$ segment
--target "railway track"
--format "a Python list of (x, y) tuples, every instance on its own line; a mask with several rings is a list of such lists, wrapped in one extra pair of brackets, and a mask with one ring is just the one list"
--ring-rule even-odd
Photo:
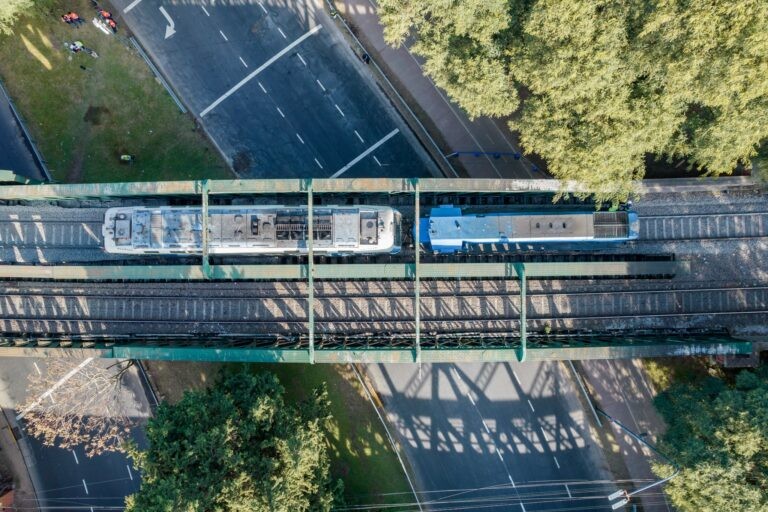
[[(5, 295), (0, 302), (0, 324), (4, 332), (50, 332), (179, 333), (298, 333), (306, 331), (307, 303), (304, 298), (275, 298), (155, 297), (102, 296), (98, 297)], [(552, 324), (564, 328), (585, 328), (612, 322), (630, 330), (659, 318), (677, 318), (679, 322), (721, 324), (717, 317), (744, 315), (763, 315), (768, 313), (768, 287), (748, 287), (612, 292), (550, 293), (530, 294), (527, 299), (528, 317), (532, 325)], [(520, 304), (518, 295), (446, 295), (442, 296), (423, 296), (421, 301), (422, 331), (427, 332), (491, 332), (513, 328), (519, 317)], [(328, 298), (320, 296), (316, 299), (315, 316), (319, 332), (349, 333), (362, 332), (408, 332), (413, 330), (413, 297)]]
[(645, 241), (657, 241), (708, 240), (762, 238), (768, 236), (768, 212), (749, 212), (743, 213), (664, 215), (646, 215), (640, 216), (640, 235), (638, 245)]

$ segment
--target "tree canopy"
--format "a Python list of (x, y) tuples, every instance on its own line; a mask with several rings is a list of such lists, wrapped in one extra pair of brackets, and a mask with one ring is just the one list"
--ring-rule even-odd
[[(768, 512), (768, 368), (764, 367), (756, 372), (744, 370), (737, 375), (733, 384), (714, 377), (675, 383), (656, 398), (656, 405), (669, 426), (659, 446), (661, 451), (681, 467), (681, 473), (665, 485), (665, 490), (676, 508), (682, 512), (717, 512), (725, 510), (761, 512)], [(662, 464), (655, 468), (659, 475), (669, 475), (673, 469)]]
[(413, 38), (412, 51), (425, 58), (425, 72), (471, 116), (512, 116), (511, 127), (519, 132), (524, 150), (542, 155), (555, 178), (578, 181), (599, 192), (602, 199), (624, 199), (631, 190), (631, 180), (644, 177), (646, 155), (687, 159), (692, 165), (714, 175), (729, 173), (739, 164), (747, 165), (761, 142), (768, 138), (768, 3), (763, 0), (501, 0), (379, 0), (386, 41), (396, 45)]
[(340, 482), (334, 483), (330, 476), (330, 464), (324, 428), (330, 418), (325, 390), (316, 390), (310, 399), (296, 407), (287, 405), (283, 399), (283, 389), (274, 375), (266, 373), (257, 375), (241, 372), (226, 375), (214, 386), (206, 390), (189, 392), (175, 405), (162, 404), (147, 426), (148, 449), (140, 452), (135, 446), (128, 450), (143, 475), (140, 491), (128, 498), (126, 510), (138, 512), (246, 511), (267, 510), (277, 512), (330, 510), (336, 496), (340, 495)]

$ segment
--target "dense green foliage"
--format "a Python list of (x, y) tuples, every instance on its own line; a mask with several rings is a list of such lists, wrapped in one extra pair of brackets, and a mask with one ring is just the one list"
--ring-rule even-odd
[[(764, 367), (758, 372), (741, 371), (731, 385), (721, 378), (707, 377), (675, 382), (657, 397), (656, 404), (668, 426), (659, 448), (681, 467), (681, 473), (666, 485), (666, 492), (677, 509), (682, 512), (719, 512), (728, 510), (737, 511), (768, 512), (768, 368)], [(670, 475), (672, 469), (662, 464), (655, 468), (660, 476)]]
[(309, 399), (296, 408), (286, 405), (283, 399), (284, 391), (274, 374), (264, 373), (254, 376), (248, 372), (226, 374), (216, 385), (206, 390), (189, 392), (175, 405), (162, 404), (147, 426), (149, 449), (142, 452), (133, 447), (129, 452), (142, 473), (142, 484), (138, 493), (128, 498), (126, 510), (136, 512), (268, 511), (283, 512), (330, 510), (336, 496), (340, 495), (340, 483), (333, 483), (329, 475), (330, 465), (324, 427), (329, 418), (327, 398), (324, 390), (316, 390)]
[(687, 159), (691, 164), (712, 174), (730, 173), (738, 164), (748, 165), (760, 142), (768, 137), (768, 3), (764, 0), (443, 0), (380, 0), (380, 12), (388, 42), (396, 45), (414, 36), (413, 51), (426, 59), (425, 71), (472, 116), (512, 116), (512, 127), (520, 132), (523, 147), (544, 157), (553, 175), (564, 180), (578, 180), (608, 199), (625, 197), (631, 189), (631, 180), (643, 177), (646, 154)]

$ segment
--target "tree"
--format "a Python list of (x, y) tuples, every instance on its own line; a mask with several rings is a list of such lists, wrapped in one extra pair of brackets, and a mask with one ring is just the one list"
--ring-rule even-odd
[(599, 199), (620, 200), (629, 196), (632, 180), (644, 177), (646, 155), (670, 158), (686, 158), (691, 165), (714, 175), (730, 173), (737, 165), (748, 166), (760, 143), (768, 138), (768, 2), (761, 0), (572, 0), (470, 0), (450, 3), (442, 0), (380, 0), (380, 13), (387, 41), (396, 45), (414, 37), (413, 51), (426, 58), (425, 72), (472, 116), (511, 116), (511, 127), (519, 132), (524, 150), (543, 156), (552, 175), (563, 180), (577, 180), (595, 192)]
[(29, 377), (28, 400), (19, 409), (26, 412), (24, 416), (25, 429), (28, 434), (39, 439), (46, 445), (69, 449), (82, 446), (86, 455), (90, 457), (110, 451), (123, 451), (134, 422), (123, 413), (127, 409), (136, 409), (137, 405), (125, 404), (126, 396), (122, 391), (122, 377), (132, 363), (127, 360), (101, 367), (96, 361), (85, 363), (76, 371), (77, 365), (70, 359), (54, 358), (49, 360), (45, 372), (32, 372)]
[(161, 404), (146, 428), (149, 447), (145, 452), (131, 447), (129, 453), (142, 473), (142, 484), (139, 492), (127, 499), (127, 511), (314, 511), (329, 511), (336, 496), (340, 495), (340, 482), (334, 483), (330, 476), (330, 463), (324, 429), (330, 418), (326, 393), (322, 389), (315, 390), (311, 398), (296, 407), (287, 405), (283, 398), (284, 391), (274, 374), (264, 373), (255, 376), (245, 372), (225, 374), (214, 387), (204, 390), (185, 393), (183, 399), (175, 405)]
[[(715, 377), (698, 378), (690, 382), (677, 382), (656, 398), (656, 405), (669, 426), (659, 446), (660, 450), (681, 466), (681, 473), (666, 485), (665, 490), (675, 507), (682, 512), (713, 512), (727, 510), (761, 512), (768, 512), (768, 368), (764, 367), (756, 372), (745, 370), (739, 373), (732, 384)], [(654, 468), (659, 475), (670, 475), (671, 468), (659, 464)]]
[(2, 0), (0, 3), (0, 34), (11, 34), (13, 25), (20, 14), (32, 8), (33, 4), (33, 0)]

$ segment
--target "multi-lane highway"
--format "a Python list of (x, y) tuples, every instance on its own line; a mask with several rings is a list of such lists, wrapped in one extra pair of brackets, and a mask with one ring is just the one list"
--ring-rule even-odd
[(124, 20), (236, 170), (242, 177), (265, 178), (319, 177), (403, 177), (426, 176), (437, 173), (436, 167), (368, 73), (365, 64), (350, 48), (323, 9), (321, 2), (273, 2), (269, 1), (205, 3), (146, 0), (115, 0), (115, 4)]
[[(125, 496), (138, 490), (141, 478), (125, 454), (111, 453), (88, 458), (80, 447), (70, 450), (45, 446), (37, 439), (24, 435), (19, 441), (30, 450), (32, 457), (25, 461), (34, 477), (37, 494), (43, 510), (123, 510)], [(0, 358), (0, 402), (9, 417), (20, 424), (23, 432), (25, 410), (21, 409), (21, 405), (30, 402), (27, 386), (31, 374), (44, 375), (47, 370), (46, 359), (22, 358)], [(112, 413), (129, 417), (139, 426), (134, 431), (134, 438), (140, 445), (145, 443), (141, 429), (151, 411), (145, 388), (135, 367), (124, 374), (117, 403), (121, 409)], [(81, 359), (71, 359), (72, 369), (83, 368), (83, 364), (100, 366), (104, 368), (114, 365), (115, 361), (94, 359), (86, 362)], [(41, 400), (56, 401), (58, 387), (67, 385), (66, 374), (59, 382), (52, 382), (51, 388)], [(23, 508), (31, 504), (22, 504)]]
[(554, 363), (463, 363), (423, 365), (368, 365), (367, 372), (374, 383), (415, 474), (419, 500), (410, 510), (504, 510), (517, 511), (574, 510), (610, 511), (606, 497), (616, 489), (600, 451), (593, 443), (586, 414), (580, 405), (572, 381), (562, 365)]

